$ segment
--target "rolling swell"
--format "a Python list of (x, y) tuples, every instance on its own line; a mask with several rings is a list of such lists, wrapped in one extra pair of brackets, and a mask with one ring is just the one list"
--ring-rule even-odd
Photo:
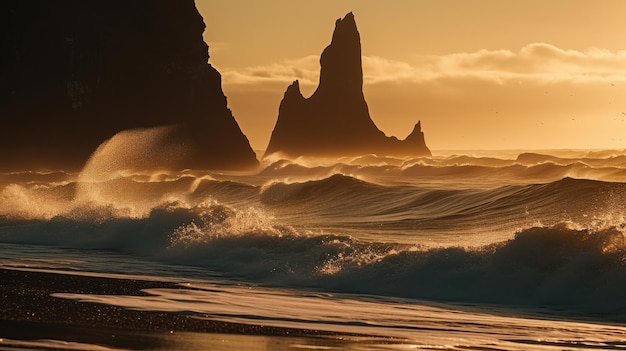
[(305, 217), (309, 222), (324, 223), (334, 222), (354, 226), (384, 226), (388, 230), (406, 230), (415, 232), (420, 230), (459, 231), (461, 227), (482, 233), (488, 228), (524, 228), (538, 223), (549, 225), (564, 221), (569, 221), (589, 226), (614, 221), (619, 221), (626, 210), (626, 184), (568, 178), (545, 184), (511, 185), (490, 189), (436, 189), (411, 186), (384, 186), (341, 175), (334, 175), (326, 179), (297, 183), (273, 183), (262, 188), (260, 195), (261, 202), (278, 213), (287, 216), (292, 212)]
[(469, 233), (486, 238), (478, 244), (494, 240), (483, 233), (497, 233), (495, 240), (507, 239), (515, 230), (536, 225), (550, 225), (567, 220), (587, 227), (620, 223), (626, 210), (626, 184), (581, 179), (565, 178), (544, 184), (506, 185), (484, 189), (456, 188), (432, 184), (406, 184), (400, 185), (375, 183), (338, 173), (322, 179), (297, 182), (284, 182), (273, 180), (262, 186), (252, 185), (230, 180), (218, 180), (206, 175), (183, 174), (171, 176), (130, 176), (108, 180), (106, 182), (81, 184), (76, 182), (11, 184), (0, 189), (0, 220), (56, 220), (75, 217), (85, 213), (99, 213), (106, 209), (105, 219), (143, 219), (151, 215), (152, 211), (173, 204), (181, 208), (194, 208), (211, 202), (240, 208), (257, 207), (278, 218), (286, 225), (360, 235), (365, 234), (400, 235), (411, 242), (419, 241), (425, 235), (431, 237), (446, 234), (464, 235)]
[[(0, 241), (25, 244), (54, 245), (85, 249), (112, 249), (166, 263), (204, 268), (212, 277), (216, 271), (224, 277), (273, 286), (317, 289), (328, 291), (465, 302), (552, 306), (580, 312), (603, 313), (617, 319), (626, 316), (626, 302), (621, 298), (626, 291), (626, 251), (621, 222), (614, 226), (581, 229), (564, 223), (519, 229), (512, 239), (470, 247), (451, 245), (444, 247), (428, 247), (417, 244), (362, 240), (353, 236), (331, 231), (310, 231), (286, 225), (261, 209), (226, 206), (213, 201), (193, 206), (175, 202), (153, 208), (147, 216), (137, 218), (120, 216), (112, 208), (105, 206), (86, 207), (69, 214), (48, 219), (25, 220), (10, 223), (0, 220)], [(601, 191), (624, 190), (620, 184), (565, 179), (551, 184), (501, 188), (498, 192), (468, 194), (483, 197), (486, 208), (500, 201), (508, 204), (517, 196), (526, 201), (536, 197), (545, 202), (577, 192), (585, 199), (591, 194)], [(363, 192), (386, 193), (387, 188), (343, 176), (305, 184), (302, 197), (314, 197), (324, 193), (359, 189)], [(430, 196), (445, 198), (451, 194), (434, 192)]]
[[(625, 289), (626, 253), (623, 240), (626, 183), (601, 181), (607, 174), (621, 178), (623, 158), (618, 156), (602, 162), (583, 158), (572, 159), (525, 155), (516, 160), (467, 157), (436, 159), (395, 160), (370, 156), (319, 166), (280, 161), (251, 178), (202, 173), (130, 175), (124, 173), (101, 182), (81, 183), (74, 175), (62, 173), (16, 174), (5, 175), (0, 183), (0, 242), (59, 246), (90, 250), (113, 250), (155, 262), (194, 267), (191, 274), (216, 273), (227, 278), (267, 285), (309, 288), (331, 291), (453, 301), (551, 306), (578, 311), (609, 314), (613, 319), (626, 317)], [(575, 179), (567, 175), (578, 174), (597, 175), (597, 180)]]
[(338, 162), (316, 163), (305, 160), (297, 161), (279, 160), (266, 166), (258, 175), (269, 177), (281, 177), (322, 178), (337, 173), (349, 175), (357, 175), (374, 179), (379, 183), (401, 180), (402, 182), (444, 180), (451, 186), (460, 181), (490, 187), (494, 184), (526, 184), (530, 182), (545, 183), (568, 177), (610, 181), (622, 181), (626, 176), (626, 157), (622, 155), (602, 154), (589, 154), (576, 157), (559, 157), (550, 155), (523, 153), (512, 159), (490, 157), (460, 156), (455, 155), (443, 158), (392, 159), (373, 155), (351, 159), (342, 159)]

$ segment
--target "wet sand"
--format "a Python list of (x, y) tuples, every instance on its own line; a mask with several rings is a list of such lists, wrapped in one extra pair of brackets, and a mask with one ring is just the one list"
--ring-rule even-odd
[(338, 337), (342, 334), (315, 330), (283, 328), (222, 322), (202, 319), (203, 315), (129, 310), (114, 306), (78, 302), (73, 300), (51, 297), (52, 293), (68, 293), (122, 295), (146, 295), (140, 290), (150, 288), (180, 288), (177, 284), (169, 282), (129, 279), (118, 279), (105, 277), (6, 269), (0, 269), (0, 338), (19, 340), (53, 339), (122, 348), (141, 349), (149, 349), (153, 347), (152, 343), (160, 342), (157, 336), (184, 332), (294, 337), (316, 337), (329, 338)]

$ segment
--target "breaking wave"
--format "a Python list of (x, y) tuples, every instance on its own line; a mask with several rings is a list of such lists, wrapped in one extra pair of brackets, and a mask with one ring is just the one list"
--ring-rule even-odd
[(153, 209), (148, 216), (141, 218), (118, 218), (103, 208), (67, 217), (60, 216), (47, 220), (25, 221), (21, 223), (4, 223), (0, 231), (0, 241), (26, 244), (53, 245), (84, 249), (112, 249), (163, 263), (198, 267), (212, 273), (217, 272), (223, 277), (272, 286), (315, 289), (327, 291), (452, 301), (552, 306), (584, 312), (607, 313), (617, 318), (626, 311), (622, 297), (626, 290), (626, 248), (624, 244), (623, 225), (593, 228), (577, 228), (570, 223), (560, 223), (550, 226), (532, 227), (520, 230), (510, 239), (473, 247), (454, 246), (430, 247), (419, 244), (361, 240), (351, 235), (319, 231), (311, 231), (282, 224), (273, 217), (256, 208), (238, 209), (213, 202), (191, 207), (173, 203)]
[[(595, 155), (562, 157), (538, 154), (524, 154), (512, 159), (454, 156), (438, 159), (394, 159), (369, 156), (316, 164), (303, 161), (274, 161), (257, 174), (225, 174), (194, 171), (116, 171), (103, 178), (89, 179), (64, 172), (16, 173), (0, 175), (0, 242), (27, 245), (49, 245), (86, 250), (111, 250), (153, 262), (196, 268), (190, 274), (202, 278), (203, 273), (259, 284), (342, 292), (440, 300), (549, 306), (626, 317), (626, 305), (621, 297), (626, 293), (626, 250), (624, 239), (626, 204), (626, 183), (607, 180), (624, 172), (622, 156), (603, 155), (604, 164)], [(572, 178), (574, 172), (597, 173), (599, 177)]]
[(562, 307), (582, 311), (620, 315), (626, 313), (626, 302), (621, 298), (626, 291), (626, 252), (622, 228), (576, 229), (563, 223), (550, 227), (535, 227), (521, 230), (510, 240), (474, 248), (453, 247), (437, 248), (426, 248), (416, 245), (363, 242), (349, 236), (328, 234), (302, 235), (285, 228), (276, 228), (270, 231), (252, 231), (233, 236), (213, 235), (194, 226), (177, 231), (167, 253), (172, 258), (190, 264), (198, 264), (251, 281), (278, 286), (315, 288), (330, 291), (452, 301)]

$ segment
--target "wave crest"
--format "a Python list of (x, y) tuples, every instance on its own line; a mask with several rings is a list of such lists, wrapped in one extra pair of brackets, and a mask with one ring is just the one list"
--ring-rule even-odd
[(231, 207), (217, 204), (213, 204), (198, 211), (197, 216), (191, 223), (178, 227), (170, 236), (170, 248), (187, 248), (201, 244), (205, 244), (215, 239), (224, 238), (240, 237), (248, 234), (255, 233), (280, 237), (284, 235), (293, 235), (296, 231), (286, 226), (278, 226), (274, 225), (273, 217), (256, 208), (250, 207), (244, 210), (237, 210)]
[(318, 180), (312, 180), (304, 182), (296, 182), (292, 183), (282, 182), (272, 182), (262, 187), (260, 194), (260, 198), (263, 203), (274, 204), (285, 202), (304, 201), (314, 198), (326, 198), (332, 196), (339, 201), (348, 194), (362, 194), (366, 195), (369, 189), (373, 189), (378, 186), (353, 177), (340, 174), (334, 174), (332, 176)]

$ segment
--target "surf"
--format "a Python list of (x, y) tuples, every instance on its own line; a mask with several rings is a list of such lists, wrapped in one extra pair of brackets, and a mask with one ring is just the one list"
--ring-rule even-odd
[[(267, 286), (380, 296), (492, 304), (564, 307), (583, 313), (605, 313), (619, 319), (625, 308), (619, 296), (624, 293), (624, 223), (626, 183), (614, 180), (624, 172), (623, 159), (610, 153), (549, 155), (528, 153), (517, 156), (454, 155), (425, 158), (393, 158), (371, 155), (333, 160), (268, 160), (261, 170), (242, 173), (167, 169), (150, 166), (143, 150), (167, 136), (167, 129), (124, 132), (99, 148), (81, 172), (27, 172), (5, 173), (0, 176), (0, 242), (18, 249), (31, 246), (115, 253), (140, 260), (196, 278), (215, 277)], [(138, 147), (120, 156), (118, 148), (136, 139)], [(571, 177), (575, 172), (584, 172), (587, 178)], [(159, 153), (152, 164), (159, 164)]]

